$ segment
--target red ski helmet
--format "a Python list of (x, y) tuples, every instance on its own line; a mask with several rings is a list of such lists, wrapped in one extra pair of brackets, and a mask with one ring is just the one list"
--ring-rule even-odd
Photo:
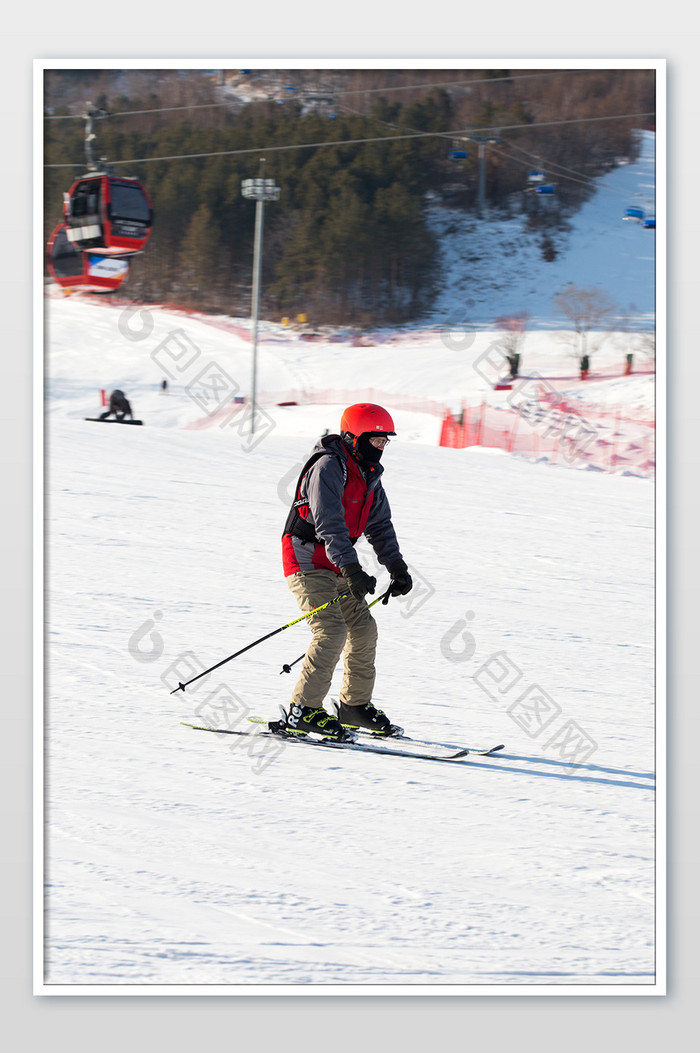
[(375, 433), (387, 436), (396, 434), (393, 419), (386, 409), (378, 405), (369, 403), (359, 403), (346, 408), (341, 418), (340, 429), (341, 435), (348, 435), (355, 439), (365, 433)]

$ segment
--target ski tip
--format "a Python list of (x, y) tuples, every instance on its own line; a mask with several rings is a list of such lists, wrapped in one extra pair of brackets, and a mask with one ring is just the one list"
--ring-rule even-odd
[(455, 757), (474, 756), (489, 756), (504, 748), (503, 743), (486, 749), (465, 748), (455, 755)]

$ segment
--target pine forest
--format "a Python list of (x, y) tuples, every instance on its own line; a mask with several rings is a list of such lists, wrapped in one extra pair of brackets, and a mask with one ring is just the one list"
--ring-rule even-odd
[[(63, 195), (86, 169), (84, 112), (92, 107), (95, 158), (121, 175), (137, 177), (148, 192), (154, 211), (153, 234), (144, 252), (133, 258), (127, 290), (129, 299), (182, 305), (242, 317), (250, 312), (255, 204), (241, 194), (242, 181), (263, 175), (280, 188), (279, 200), (265, 206), (261, 318), (308, 316), (318, 324), (369, 326), (411, 323), (429, 308), (440, 273), (438, 246), (429, 221), (429, 209), (441, 206), (473, 212), (486, 222), (493, 210), (524, 211), (528, 225), (541, 236), (553, 225), (565, 230), (566, 218), (590, 195), (594, 178), (635, 155), (637, 129), (654, 127), (654, 71), (645, 69), (521, 70), (436, 69), (150, 70), (55, 70), (45, 71), (45, 187), (44, 210), (45, 243), (61, 219)], [(527, 174), (542, 167), (556, 183), (556, 208), (531, 208)]]

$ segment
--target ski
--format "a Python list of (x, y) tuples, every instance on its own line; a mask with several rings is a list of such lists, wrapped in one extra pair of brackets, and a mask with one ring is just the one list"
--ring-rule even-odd
[[(449, 747), (429, 746), (424, 750), (420, 748), (421, 743), (414, 743), (410, 749), (404, 749), (368, 741), (340, 741), (333, 739), (317, 737), (308, 733), (302, 734), (288, 731), (282, 721), (265, 721), (269, 730), (257, 732), (258, 736), (280, 737), (289, 742), (296, 742), (328, 749), (345, 750), (368, 753), (381, 754), (436, 761), (454, 761), (469, 756), (473, 751)], [(216, 734), (230, 734), (254, 737), (255, 733), (237, 729), (226, 729), (194, 724), (182, 720), (181, 725), (197, 730), (207, 731)]]
[[(477, 755), (486, 756), (504, 749), (504, 743), (485, 748), (469, 747), (464, 747), (417, 738), (406, 735), (401, 728), (392, 725), (397, 731), (387, 735), (379, 734), (368, 729), (357, 728), (353, 725), (344, 725), (356, 735), (372, 742), (397, 741), (409, 743), (416, 747), (434, 748), (438, 750), (451, 750), (460, 755)], [(265, 718), (254, 716), (246, 718), (252, 723), (268, 725), (270, 722)]]
[(343, 726), (352, 727), (356, 734), (373, 740), (379, 740), (390, 739), (429, 747), (450, 748), (456, 749), (461, 748), (466, 749), (469, 755), (488, 755), (504, 749), (504, 744), (500, 744), (484, 748), (470, 747), (452, 747), (448, 744), (436, 742), (431, 740), (420, 739), (407, 735), (401, 730), (399, 734), (392, 734), (384, 735), (373, 732), (368, 729), (356, 728), (353, 726), (345, 725)]

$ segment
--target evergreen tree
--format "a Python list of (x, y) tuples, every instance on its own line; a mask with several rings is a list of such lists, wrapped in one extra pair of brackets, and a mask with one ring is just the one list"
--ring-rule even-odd
[(217, 283), (220, 263), (221, 245), (218, 225), (208, 204), (204, 203), (198, 207), (188, 225), (186, 233), (182, 241), (179, 256), (181, 277), (185, 287), (187, 299), (191, 301), (202, 297), (206, 303), (209, 297), (208, 289)]
[[(255, 209), (241, 194), (241, 180), (259, 174), (259, 157), (266, 156), (267, 173), (281, 188), (280, 204), (266, 208), (263, 268), (263, 309), (294, 313), (337, 324), (408, 321), (429, 306), (437, 276), (437, 251), (424, 214), (425, 193), (455, 183), (456, 167), (449, 158), (452, 130), (517, 125), (504, 148), (487, 148), (486, 189), (488, 201), (495, 204), (524, 190), (529, 159), (541, 157), (558, 172), (575, 171), (577, 178), (558, 177), (557, 199), (573, 208), (592, 191), (585, 178), (608, 170), (620, 156), (634, 157), (636, 121), (585, 122), (586, 116), (654, 111), (654, 76), (648, 69), (566, 71), (520, 82), (517, 71), (454, 71), (465, 86), (391, 94), (391, 88), (449, 78), (447, 71), (334, 71), (325, 78), (340, 89), (370, 90), (353, 98), (354, 111), (329, 120), (321, 110), (307, 112), (299, 101), (267, 102), (184, 111), (169, 108), (221, 100), (199, 75), (170, 71), (49, 70), (45, 78), (47, 111), (68, 116), (93, 97), (108, 111), (133, 111), (129, 117), (109, 117), (96, 123), (95, 158), (106, 156), (121, 174), (139, 176), (152, 200), (155, 217), (153, 234), (143, 255), (133, 261), (128, 288), (156, 301), (185, 298), (205, 308), (244, 312), (249, 309)], [(44, 226), (47, 239), (62, 219), (62, 195), (85, 169), (84, 123), (78, 118), (45, 122), (45, 163), (73, 167), (46, 169)], [(467, 209), (475, 207), (476, 151), (458, 168), (463, 194), (450, 200)], [(157, 157), (169, 159), (125, 166), (124, 160)], [(290, 83), (304, 87), (300, 71), (289, 71)], [(541, 240), (546, 259), (553, 253), (551, 240)], [(555, 122), (562, 117), (584, 121), (558, 126)], [(260, 82), (270, 84), (267, 71), (259, 71)]]

